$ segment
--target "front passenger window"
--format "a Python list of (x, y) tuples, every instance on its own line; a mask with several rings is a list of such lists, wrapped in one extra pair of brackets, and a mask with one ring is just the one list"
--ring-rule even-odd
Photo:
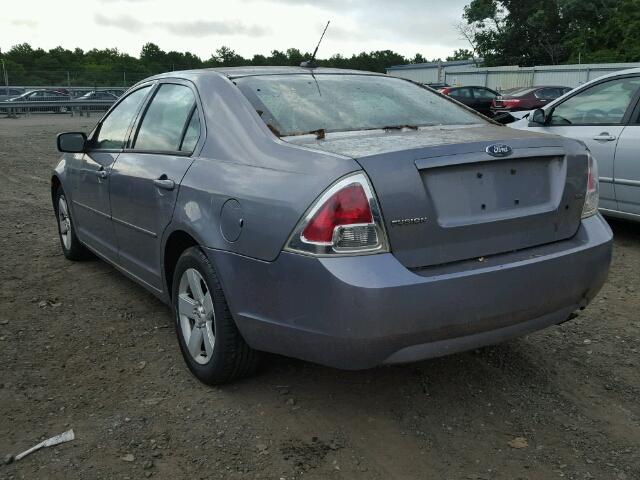
[(94, 148), (99, 149), (120, 149), (124, 147), (127, 132), (132, 121), (145, 97), (149, 90), (148, 86), (134, 91), (125, 98), (113, 109), (102, 123), (99, 130), (98, 135), (94, 144)]

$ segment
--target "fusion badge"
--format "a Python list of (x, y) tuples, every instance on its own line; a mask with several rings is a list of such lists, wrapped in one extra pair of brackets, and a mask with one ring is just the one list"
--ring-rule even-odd
[(427, 222), (427, 217), (415, 217), (417, 218), (412, 218), (398, 219), (392, 220), (391, 223), (394, 226), (401, 226), (418, 224)]

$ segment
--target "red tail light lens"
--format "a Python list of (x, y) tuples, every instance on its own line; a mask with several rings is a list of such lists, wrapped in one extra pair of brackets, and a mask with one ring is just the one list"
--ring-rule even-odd
[(509, 108), (516, 107), (522, 102), (518, 99), (502, 99), (501, 102), (503, 107)]
[(363, 224), (369, 224), (373, 222), (371, 210), (364, 190), (362, 185), (356, 183), (343, 188), (331, 196), (314, 215), (304, 229), (302, 235), (306, 241), (310, 242), (331, 244), (335, 228), (342, 225)]
[(449, 94), (451, 90), (450, 88), (444, 88), (440, 90), (440, 94), (441, 93), (444, 95), (449, 95)]
[(582, 218), (585, 218), (595, 214), (598, 212), (599, 197), (599, 179), (596, 159), (590, 154), (588, 154), (588, 170), (587, 189), (585, 197), (585, 202), (583, 207)]
[(286, 250), (313, 255), (326, 255), (377, 253), (388, 251), (388, 243), (378, 202), (365, 174), (361, 172), (343, 178), (327, 189), (311, 207), (293, 232), (285, 248)]

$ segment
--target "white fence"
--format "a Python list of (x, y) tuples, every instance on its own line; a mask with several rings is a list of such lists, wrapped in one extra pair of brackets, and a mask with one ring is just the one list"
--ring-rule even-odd
[(448, 67), (446, 62), (440, 65), (416, 66), (414, 68), (410, 65), (388, 68), (387, 73), (394, 76), (405, 78), (422, 83), (438, 83), (443, 82), (453, 86), (484, 86), (497, 90), (502, 90), (518, 87), (541, 86), (547, 85), (554, 86), (576, 87), (588, 81), (607, 74), (626, 69), (640, 67), (640, 63), (596, 64), (527, 67), (508, 66), (502, 67), (479, 68), (466, 66), (462, 67), (458, 66)]

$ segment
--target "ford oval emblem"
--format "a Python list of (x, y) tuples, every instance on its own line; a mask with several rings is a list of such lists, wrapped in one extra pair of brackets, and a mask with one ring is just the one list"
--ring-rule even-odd
[(490, 155), (496, 157), (507, 157), (513, 153), (513, 149), (509, 145), (503, 144), (494, 144), (487, 146), (485, 151)]

